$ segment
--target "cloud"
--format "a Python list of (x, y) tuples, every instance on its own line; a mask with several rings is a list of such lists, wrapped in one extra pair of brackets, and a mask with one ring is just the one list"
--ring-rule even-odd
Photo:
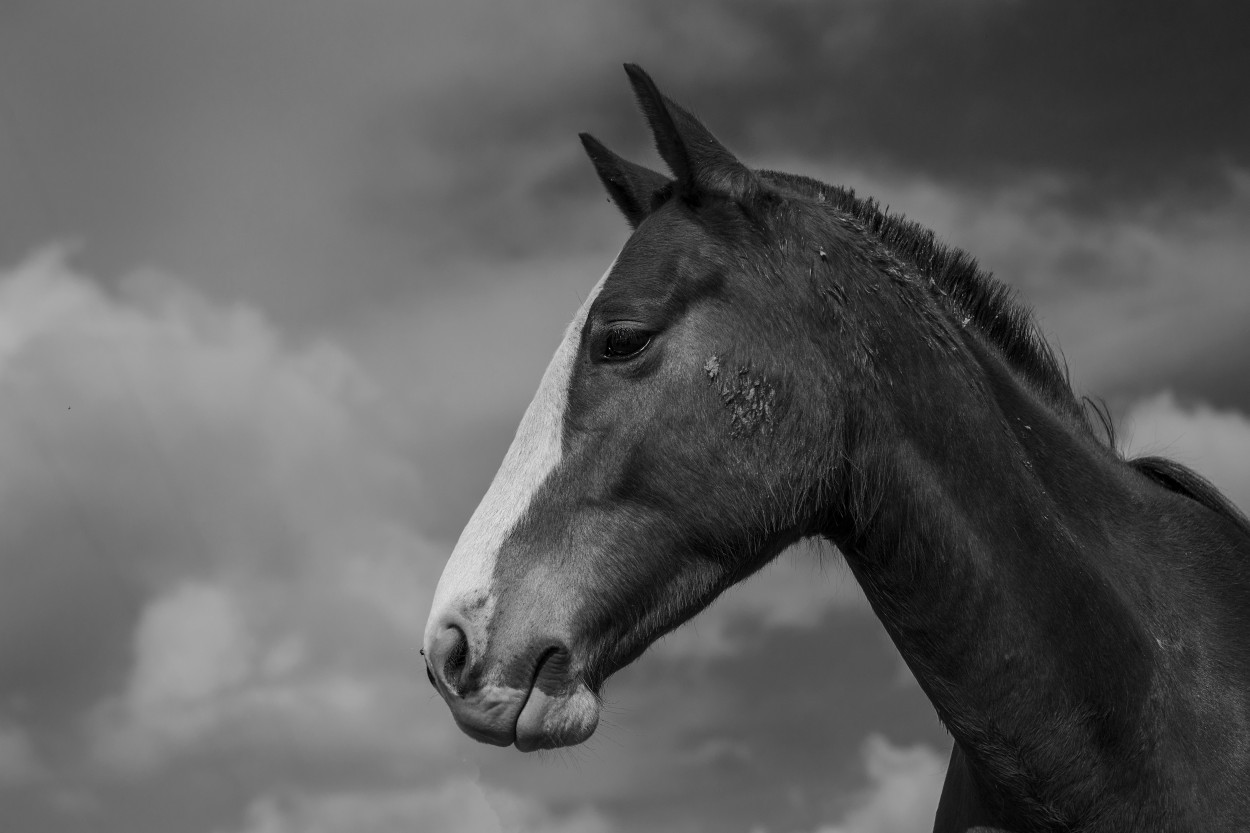
[(241, 612), (234, 598), (213, 586), (202, 584), (185, 584), (151, 602), (142, 615), (135, 631), (135, 664), (130, 677), (126, 699), (134, 718), (153, 722), (152, 731), (161, 731), (186, 742), (212, 729), (213, 717), (208, 708), (219, 702), (227, 692), (240, 686), (250, 675), (255, 647), (241, 619)]
[[(1130, 13), (1116, 4), (1083, 5), (889, 0), (883, 2), (787, 3), (782, 11), (746, 3), (697, 3), (678, 14), (664, 14), (652, 3), (650, 20), (662, 33), (647, 60), (667, 94), (691, 106), (739, 152), (785, 149), (811, 157), (829, 155), (983, 182), (1040, 173), (1057, 173), (1077, 178), (1085, 203), (1113, 203), (1124, 194), (1141, 195), (1182, 180), (1197, 182), (1218, 174), (1222, 164), (1250, 165), (1250, 124), (1245, 113), (1226, 107), (1227, 79), (1246, 74), (1248, 58), (1231, 32), (1247, 23), (1246, 10), (1224, 5), (1182, 10), (1151, 3), (1149, 14)], [(716, 60), (732, 44), (734, 60)], [(728, 38), (706, 37), (708, 31), (729, 34)]]
[(0, 788), (20, 786), (27, 784), (41, 777), (44, 773), (42, 766), (36, 759), (29, 736), (20, 726), (0, 724)]
[(820, 625), (825, 614), (833, 610), (868, 612), (867, 601), (846, 567), (841, 554), (831, 545), (812, 540), (790, 548), (758, 573), (728, 590), (711, 605), (687, 623), (658, 641), (652, 650), (670, 659), (715, 657), (736, 654), (765, 630), (779, 628), (813, 628)]
[(248, 807), (243, 825), (236, 833), (389, 833), (401, 830), (428, 830), (440, 833), (609, 833), (612, 829), (603, 817), (587, 807), (562, 814), (554, 814), (533, 799), (500, 790), (485, 790), (472, 779), (450, 779), (434, 789), (414, 790), (338, 792), (318, 795), (300, 794), (260, 797)]
[(821, 829), (820, 833), (902, 833), (930, 830), (948, 763), (928, 746), (896, 747), (881, 735), (870, 735), (865, 744), (863, 754), (865, 767), (871, 784), (859, 803), (838, 824)]
[[(435, 768), (459, 739), (438, 703), (430, 701), (415, 653), (416, 638), (408, 627), (376, 617), (378, 596), (358, 595), (348, 569), (336, 582), (328, 576), (307, 576), (281, 592), (271, 587), (258, 594), (243, 586), (184, 584), (152, 600), (142, 614), (134, 636), (135, 661), (125, 691), (99, 704), (91, 715), (93, 756), (108, 771), (132, 778), (150, 777), (161, 766), (236, 756), (280, 762), (296, 756), (306, 765), (335, 767), (350, 759), (385, 779), (386, 770), (422, 771)], [(424, 613), (423, 591), (406, 599)], [(283, 606), (277, 592), (300, 598)], [(401, 581), (391, 592), (402, 593), (407, 582)]]
[[(407, 426), (394, 419), (390, 403), (348, 353), (330, 342), (289, 345), (265, 318), (249, 308), (214, 305), (171, 277), (154, 273), (132, 275), (112, 294), (69, 266), (63, 253), (49, 249), (0, 276), (0, 691), (0, 779), (49, 786), (47, 813), (67, 804), (91, 807), (122, 828), (133, 811), (154, 819), (177, 810), (179, 790), (195, 792), (196, 770), (246, 759), (257, 777), (208, 803), (221, 813), (267, 786), (347, 766), (386, 782), (401, 772), (411, 779), (456, 769), (448, 750), (461, 741), (441, 702), (431, 697), (415, 650), (447, 547), (426, 537), (417, 522), (425, 484), (403, 452)], [(122, 799), (125, 789), (157, 782), (138, 807)], [(34, 816), (14, 816), (0, 810), (6, 826), (43, 827)]]
[(690, 105), (743, 154), (786, 153), (972, 180), (1060, 173), (1082, 183), (1083, 205), (1135, 186), (1148, 192), (1226, 165), (1249, 165), (1246, 114), (1227, 105), (1233, 80), (1245, 76), (1244, 10), (1230, 3), (1180, 11), (1157, 3), (1131, 14), (1112, 6), (984, 2), (791, 2), (765, 10), (748, 3), (578, 3), (550, 0), (514, 10), (483, 2), (373, 5), (365, 15), (322, 0), (259, 7), (178, 9), (120, 0), (105, 13), (30, 6), (0, 32), (8, 59), (5, 184), (12, 196), (0, 209), (0, 257), (12, 257), (65, 228), (85, 237), (93, 272), (128, 271), (135, 262), (156, 262), (222, 295), (246, 298), (290, 320), (335, 320), (346, 311), (389, 302), (410, 286), (434, 292), (449, 285), (440, 264), (488, 251), (501, 258), (556, 245), (605, 245), (607, 224), (586, 220), (585, 201), (599, 189), (576, 144), (576, 132), (589, 129), (626, 152), (648, 144), (619, 67), (623, 60), (641, 61), (675, 99)]
[(923, 745), (904, 747), (895, 746), (880, 734), (872, 734), (865, 741), (862, 752), (864, 766), (869, 779), (869, 786), (858, 796), (853, 807), (836, 823), (819, 827), (814, 833), (920, 833), (931, 830), (947, 766), (946, 760), (930, 747)]
[(248, 674), (254, 649), (234, 599), (217, 588), (201, 584), (186, 584), (155, 600), (144, 612), (136, 628), (136, 660), (131, 679), (131, 697), (142, 706), (151, 707), (210, 698), (239, 684)]
[[(378, 118), (379, 147), (363, 200), (368, 221), (410, 237), (412, 228), (427, 228), (461, 260), (486, 254), (498, 260), (558, 248), (606, 248), (615, 227), (584, 208), (601, 193), (572, 136), (587, 129), (627, 156), (658, 166), (618, 65), (620, 60), (640, 61), (668, 94), (700, 115), (723, 140), (750, 163), (770, 154), (892, 172), (899, 177), (922, 175), (988, 189), (1054, 176), (1067, 182), (1070, 211), (1091, 214), (1165, 196), (1191, 201), (1194, 194), (1226, 193), (1226, 169), (1250, 167), (1250, 122), (1215, 93), (1195, 98), (1192, 89), (1220, 90), (1245, 61), (1243, 49), (1227, 34), (1245, 13), (1229, 9), (1184, 14), (1184, 30), (1194, 38), (1177, 45), (1170, 13), (1127, 16), (1098, 9), (969, 0), (943, 3), (890, 0), (839, 4), (796, 2), (764, 10), (747, 3), (635, 4), (624, 11), (560, 14), (562, 39), (554, 64), (546, 54), (532, 56), (519, 74), (488, 59), (480, 75), (496, 74), (489, 84), (475, 78), (400, 106)], [(1124, 66), (1148, 66), (1159, 75), (1150, 84), (1106, 67), (1108, 39), (1114, 40)], [(582, 50), (610, 30), (616, 53)], [(1054, 62), (1053, 44), (1065, 43), (1064, 61)]]
[(1250, 416), (1240, 411), (1217, 409), (1201, 402), (1183, 403), (1169, 390), (1132, 404), (1126, 415), (1121, 433), (1130, 456), (1158, 455), (1170, 458), (1189, 466), (1207, 478), (1244, 511), (1250, 511)]

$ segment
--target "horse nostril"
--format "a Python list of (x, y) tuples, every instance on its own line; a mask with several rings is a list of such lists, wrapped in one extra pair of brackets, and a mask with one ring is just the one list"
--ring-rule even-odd
[(433, 683), (436, 674), (449, 690), (460, 694), (469, 657), (468, 641), (462, 629), (455, 625), (447, 625), (439, 633), (435, 639), (427, 659), (427, 670)]
[(445, 676), (459, 682), (466, 664), (468, 655), (467, 640), (460, 628), (455, 628), (459, 638), (452, 648), (451, 654), (447, 658), (444, 665)]

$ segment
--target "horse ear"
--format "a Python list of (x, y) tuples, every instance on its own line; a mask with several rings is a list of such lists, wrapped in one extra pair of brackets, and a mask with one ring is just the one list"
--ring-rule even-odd
[(624, 159), (611, 151), (588, 133), (580, 133), (579, 137), (600, 179), (612, 200), (628, 221), (631, 228), (636, 228), (651, 211), (653, 198), (657, 191), (671, 184), (671, 180), (662, 174)]
[(650, 76), (635, 64), (626, 64), (625, 68), (640, 106), (650, 126), (659, 153), (673, 173), (680, 188), (689, 195), (710, 192), (724, 194), (740, 202), (748, 201), (754, 194), (758, 186), (757, 176), (730, 152), (690, 113), (661, 94)]

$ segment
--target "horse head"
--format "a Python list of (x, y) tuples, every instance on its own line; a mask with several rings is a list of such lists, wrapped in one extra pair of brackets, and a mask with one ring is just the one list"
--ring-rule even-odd
[(828, 214), (818, 195), (802, 194), (742, 164), (693, 116), (661, 95), (644, 71), (627, 65), (629, 78), (672, 178), (626, 161), (584, 133), (581, 139), (608, 194), (634, 231), (569, 325), (488, 491), (460, 537), (438, 585), (425, 635), (427, 673), (465, 732), (482, 741), (528, 750), (580, 743), (597, 727), (600, 689), (607, 677), (798, 539), (828, 524), (818, 511), (835, 486), (842, 417), (832, 398), (848, 384), (829, 356), (859, 354), (850, 329), (830, 325), (828, 295), (839, 254), (815, 232)]

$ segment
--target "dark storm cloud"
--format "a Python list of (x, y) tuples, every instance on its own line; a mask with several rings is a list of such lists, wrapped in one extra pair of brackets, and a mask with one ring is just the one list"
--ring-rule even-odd
[[(1250, 28), (1250, 8), (1235, 3), (927, 2), (889, 0), (878, 3), (701, 4), (698, 12), (710, 33), (737, 32), (740, 60), (725, 60), (720, 48), (690, 36), (680, 39), (681, 49), (649, 58), (661, 86), (696, 109), (742, 154), (789, 151), (811, 156), (875, 159), (930, 174), (973, 178), (1033, 171), (1057, 172), (1089, 181), (1089, 193), (1135, 194), (1166, 186), (1216, 183), (1224, 166), (1250, 164), (1250, 110), (1244, 103), (1250, 90), (1250, 55), (1243, 36)], [(651, 15), (660, 27), (672, 21), (667, 3)]]
[[(1162, 193), (1193, 199), (1196, 193), (1226, 191), (1228, 168), (1250, 164), (1250, 108), (1238, 105), (1246, 96), (1250, 57), (1238, 34), (1250, 28), (1250, 10), (1234, 4), (1086, 3), (885, 0), (881, 2), (640, 4), (604, 20), (582, 15), (576, 36), (604, 45), (597, 53), (553, 56), (536, 50), (513, 72), (488, 74), (396, 106), (380, 116), (381, 134), (391, 134), (377, 169), (386, 183), (365, 197), (371, 219), (406, 230), (434, 221), (445, 249), (506, 258), (550, 248), (554, 240), (583, 250), (609, 247), (621, 230), (586, 206), (603, 198), (574, 136), (585, 129), (625, 155), (659, 167), (619, 66), (621, 59), (641, 62), (669, 95), (697, 112), (730, 147), (756, 165), (771, 159), (836, 160), (843, 165), (892, 169), (970, 185), (990, 186), (1034, 175), (1059, 176), (1065, 185), (1051, 196), (1072, 212), (1129, 203)], [(417, 147), (454, 175), (433, 194), (412, 161)], [(443, 220), (428, 211), (435, 196)]]

